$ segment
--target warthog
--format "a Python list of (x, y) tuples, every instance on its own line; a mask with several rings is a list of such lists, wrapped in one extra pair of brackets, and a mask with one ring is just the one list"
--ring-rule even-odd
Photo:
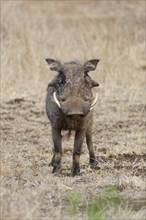
[(72, 61), (62, 64), (60, 62), (53, 59), (46, 59), (49, 66), (52, 71), (57, 71), (58, 74), (48, 85), (46, 101), (46, 111), (51, 123), (52, 131), (52, 137), (54, 146), (53, 149), (54, 152), (51, 164), (52, 164), (53, 168), (52, 173), (56, 173), (60, 171), (61, 167), (62, 145), (61, 138), (62, 140), (61, 132), (62, 130), (75, 131), (74, 145), (73, 154), (72, 176), (79, 174), (80, 170), (79, 161), (84, 138), (86, 137), (87, 146), (89, 151), (90, 164), (94, 165), (97, 164), (92, 141), (93, 109), (97, 101), (98, 93), (94, 97), (92, 92), (92, 88), (99, 85), (98, 83), (92, 80), (88, 74), (88, 72), (96, 69), (97, 63), (100, 61), (97, 59), (89, 60), (83, 65), (77, 62)]

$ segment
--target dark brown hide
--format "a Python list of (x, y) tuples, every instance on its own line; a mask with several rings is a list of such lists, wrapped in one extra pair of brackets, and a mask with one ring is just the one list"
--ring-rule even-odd
[(93, 148), (92, 137), (93, 109), (91, 111), (91, 106), (94, 99), (92, 92), (92, 88), (100, 85), (92, 80), (88, 74), (88, 72), (95, 69), (97, 64), (100, 60), (91, 60), (87, 62), (83, 65), (77, 62), (69, 62), (62, 65), (59, 61), (56, 61), (52, 59), (45, 59), (49, 65), (51, 70), (59, 72), (58, 74), (48, 85), (46, 103), (46, 110), (48, 117), (51, 121), (52, 133), (52, 137), (54, 145), (53, 148), (54, 154), (52, 159), (53, 173), (57, 173), (61, 168), (62, 145), (61, 138), (61, 130), (75, 131), (74, 147), (73, 152), (73, 158), (72, 175), (79, 174), (80, 170), (79, 164), (79, 160), (82, 146), (84, 138), (86, 135), (86, 140), (89, 151), (90, 163), (93, 164), (97, 164)]

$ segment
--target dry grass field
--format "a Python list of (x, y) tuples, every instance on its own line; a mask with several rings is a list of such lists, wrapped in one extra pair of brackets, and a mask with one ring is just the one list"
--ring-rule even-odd
[[(145, 144), (146, 115), (145, 90), (146, 77), (145, 36), (145, 1), (126, 0), (128, 1), (1, 1), (1, 112), (1, 220), (62, 220), (66, 219), (107, 220), (115, 219), (136, 220), (145, 219), (146, 210), (145, 185), (145, 161), (146, 157)], [(101, 85), (98, 87), (99, 99), (94, 112), (94, 120), (93, 139), (97, 157), (101, 168), (100, 170), (91, 169), (88, 163), (88, 152), (84, 143), (81, 159), (81, 175), (73, 178), (70, 173), (72, 157), (73, 136), (68, 140), (63, 137), (63, 156), (62, 163), (63, 169), (62, 174), (54, 177), (51, 173), (52, 169), (49, 165), (52, 153), (52, 145), (50, 124), (45, 113), (45, 98), (47, 85), (54, 75), (49, 69), (45, 59), (51, 57), (63, 61), (78, 60), (82, 63), (87, 60), (96, 58), (101, 59), (96, 71), (89, 74)], [(105, 195), (106, 187), (114, 187), (111, 194)], [(121, 201), (117, 204), (111, 202), (114, 197)]]

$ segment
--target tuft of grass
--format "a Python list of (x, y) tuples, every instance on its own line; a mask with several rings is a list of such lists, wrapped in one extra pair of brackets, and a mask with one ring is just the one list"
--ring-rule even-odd
[(91, 220), (103, 220), (103, 210), (106, 206), (106, 201), (102, 199), (98, 198), (100, 199), (92, 199), (92, 200), (88, 202), (87, 213), (88, 219)]
[(66, 201), (67, 209), (67, 213), (69, 216), (73, 216), (77, 214), (78, 212), (79, 206), (81, 203), (82, 198), (81, 194), (75, 191), (71, 191), (73, 192), (68, 193), (65, 200)]
[(104, 192), (103, 193), (106, 200), (107, 201), (111, 204), (116, 204), (114, 205), (119, 204), (120, 204), (122, 200), (122, 199), (119, 194), (117, 187), (114, 185), (113, 185), (109, 184), (111, 185), (106, 185), (104, 189)]
[(118, 192), (118, 190), (116, 186), (112, 185), (107, 185), (103, 190), (102, 194), (100, 197), (96, 198), (92, 198), (86, 199), (88, 198), (83, 198), (83, 196), (81, 193), (74, 191), (68, 193), (65, 200), (67, 209), (67, 214), (71, 217), (78, 215), (80, 213), (82, 213), (83, 216), (86, 215), (88, 220), (104, 220), (104, 211), (111, 207), (112, 206), (118, 205), (120, 204), (122, 200)]
[(80, 215), (81, 219), (93, 220), (106, 220), (113, 209), (116, 215), (117, 213), (115, 212), (119, 212), (120, 209), (122, 213), (130, 212), (128, 213), (131, 213), (135, 211), (135, 210), (133, 206), (134, 201), (132, 202), (125, 199), (120, 196), (118, 189), (115, 185), (106, 185), (103, 189), (100, 196), (95, 198), (88, 198), (79, 192), (73, 191), (67, 194), (65, 201), (66, 201), (66, 205), (67, 217), (75, 219), (78, 215), (79, 217)]
[(113, 185), (107, 185), (103, 190), (103, 195), (98, 198), (91, 199), (88, 204), (87, 211), (88, 219), (91, 220), (103, 220), (104, 218), (104, 211), (108, 209), (112, 206), (115, 206), (120, 204), (122, 200), (122, 199), (119, 194), (118, 191), (117, 187)]

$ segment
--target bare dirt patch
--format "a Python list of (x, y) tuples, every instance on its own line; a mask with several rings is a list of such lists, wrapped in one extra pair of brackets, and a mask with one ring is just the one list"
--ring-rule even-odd
[[(120, 136), (125, 135), (126, 132), (130, 133), (133, 124), (125, 121), (113, 122), (114, 123), (100, 125), (93, 131), (95, 138), (94, 142), (96, 150), (97, 159), (101, 168), (100, 170), (92, 169), (88, 163), (88, 153), (85, 145), (81, 157), (81, 176), (75, 178), (71, 177), (71, 172), (72, 146), (73, 142), (72, 138), (69, 140), (64, 139), (63, 171), (57, 178), (51, 174), (52, 168), (49, 166), (52, 153), (52, 147), (50, 125), (45, 113), (43, 106), (34, 101), (18, 98), (1, 104), (1, 123), (2, 165), (1, 169), (2, 181), (1, 187), (3, 200), (2, 207), (2, 216), (6, 219), (12, 219), (13, 216), (18, 219), (22, 219), (25, 212), (29, 207), (31, 212), (26, 215), (25, 219), (30, 219), (34, 215), (39, 218), (49, 216), (52, 218), (61, 218), (65, 215), (64, 208), (65, 195), (68, 191), (77, 190), (84, 195), (84, 192), (88, 198), (98, 196), (106, 184), (112, 184), (117, 186), (121, 195), (133, 201), (138, 201), (140, 211), (145, 202), (139, 202), (145, 200), (144, 192), (145, 188), (144, 176), (145, 178), (145, 164), (146, 156), (141, 150), (140, 154), (130, 151), (127, 153), (116, 153), (113, 148), (119, 144), (112, 140), (112, 147), (109, 148), (109, 139), (104, 142), (104, 147), (100, 146), (98, 149), (98, 144), (103, 136), (114, 136), (116, 129), (120, 129)], [(143, 131), (144, 121), (139, 122), (139, 129)], [(133, 106), (132, 111), (133, 115), (137, 111), (137, 107)], [(53, 213), (53, 207), (59, 207), (57, 213)], [(12, 208), (15, 206), (17, 207), (17, 212)], [(128, 144), (126, 140), (123, 145)], [(131, 116), (131, 109), (129, 111)], [(98, 115), (100, 119), (100, 113)]]

